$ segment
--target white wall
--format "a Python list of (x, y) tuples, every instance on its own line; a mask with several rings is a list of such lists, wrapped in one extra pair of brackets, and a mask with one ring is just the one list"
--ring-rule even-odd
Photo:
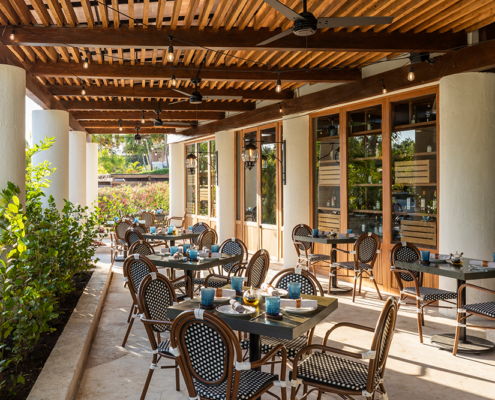
[[(466, 73), (445, 77), (440, 80), (440, 127), (441, 131), (439, 148), (440, 174), (439, 209), (440, 216), (439, 233), (439, 253), (464, 252), (465, 257), (490, 260), (495, 249), (495, 190), (494, 167), (495, 141), (495, 73)], [(494, 296), (468, 290), (467, 303), (495, 300)], [(440, 288), (455, 291), (457, 282), (453, 279), (440, 277)], [(468, 282), (495, 290), (495, 279)], [(455, 316), (455, 310), (444, 311), (445, 315)]]
[(186, 207), (185, 198), (185, 149), (183, 143), (176, 143), (169, 145), (169, 159), (170, 163), (169, 172), (169, 198), (170, 216), (178, 217), (182, 217), (183, 214)]
[(296, 267), (297, 257), (291, 238), (292, 230), (297, 224), (307, 224), (311, 226), (310, 217), (309, 191), (311, 175), (310, 176), (309, 153), (309, 116), (305, 115), (299, 117), (295, 116), (284, 117), (283, 122), (283, 139), (286, 140), (286, 185), (283, 186), (283, 193), (284, 205), (283, 209), (284, 229), (283, 241), (284, 255), (284, 268)]
[(235, 199), (235, 135), (234, 131), (224, 131), (215, 133), (215, 147), (218, 152), (218, 178), (216, 190), (216, 204), (217, 226), (217, 231), (219, 238), (219, 244), (225, 240), (236, 236), (235, 231), (236, 208)]
[(69, 134), (69, 199), (72, 203), (82, 205), (80, 206), (85, 207), (87, 203), (86, 192), (86, 133), (81, 131), (71, 131)]
[(91, 212), (97, 204), (98, 194), (98, 143), (86, 143), (86, 204), (89, 208)]

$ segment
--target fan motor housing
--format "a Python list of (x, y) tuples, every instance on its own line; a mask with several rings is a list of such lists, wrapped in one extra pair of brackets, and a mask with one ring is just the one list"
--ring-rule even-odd
[(201, 104), (202, 102), (202, 96), (199, 92), (195, 91), (191, 94), (190, 99), (190, 104)]
[(299, 15), (303, 18), (299, 19), (294, 22), (293, 33), (298, 36), (311, 36), (316, 32), (317, 28), (317, 21), (313, 14), (309, 12), (304, 12)]

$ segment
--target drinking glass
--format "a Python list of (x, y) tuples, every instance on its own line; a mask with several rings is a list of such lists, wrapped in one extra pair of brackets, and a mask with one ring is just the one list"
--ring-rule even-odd
[(183, 253), (186, 254), (188, 249), (190, 248), (190, 244), (183, 244)]
[(216, 289), (214, 288), (205, 288), (201, 289), (201, 304), (204, 306), (209, 307), (213, 306)]
[(136, 223), (139, 222), (139, 217), (135, 217), (134, 220)]
[(312, 229), (312, 233), (314, 237), (318, 237), (318, 229)]
[(119, 217), (114, 217), (115, 221), (118, 221), (119, 219)]
[(266, 306), (266, 310), (267, 314), (274, 316), (278, 316), (280, 312), (280, 297), (272, 296), (267, 296), (266, 298), (265, 296)]
[(219, 251), (219, 246), (218, 244), (215, 244), (211, 245), (211, 251), (215, 253), (218, 253)]
[(168, 226), (167, 230), (168, 228), (168, 234), (172, 234), (174, 229), (174, 226)]
[(493, 260), (495, 263), (495, 251), (494, 253), (492, 253)]
[(151, 228), (150, 226), (150, 233), (154, 234), (156, 229), (153, 225)]
[(189, 249), (189, 253), (190, 259), (194, 261), (194, 260), (198, 260), (197, 259), (198, 250), (196, 249), (191, 249), (193, 248)]
[(237, 293), (241, 293), (242, 291), (242, 289), (243, 277), (239, 276), (235, 276), (231, 277), (231, 288), (237, 292)]
[(289, 298), (292, 299), (299, 299), (300, 297), (301, 287), (301, 283), (299, 282), (289, 282), (288, 284)]
[(193, 226), (188, 226), (188, 230), (192, 232), (193, 230)]
[(422, 250), (424, 251), (420, 251), (421, 257), (421, 261), (424, 262), (429, 262), (430, 258), (430, 251), (428, 251)]
[(157, 214), (160, 214), (161, 212), (160, 208), (158, 211), (157, 209)]
[(348, 234), (353, 233), (353, 230), (351, 229), (347, 229), (346, 232)]
[(170, 253), (172, 256), (176, 253), (178, 252), (178, 246), (171, 246), (170, 249)]

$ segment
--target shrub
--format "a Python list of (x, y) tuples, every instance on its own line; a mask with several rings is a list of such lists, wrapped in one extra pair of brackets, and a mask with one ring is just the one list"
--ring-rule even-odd
[(155, 169), (152, 171), (148, 171), (142, 172), (139, 174), (169, 174), (169, 168), (167, 167), (159, 169)]
[(157, 182), (151, 184), (134, 186), (126, 185), (122, 185), (111, 187), (100, 188), (98, 195), (98, 204), (102, 218), (106, 220), (119, 216), (119, 209), (123, 215), (128, 215), (135, 214), (145, 209), (163, 209), (168, 212), (169, 208), (169, 187), (168, 182)]

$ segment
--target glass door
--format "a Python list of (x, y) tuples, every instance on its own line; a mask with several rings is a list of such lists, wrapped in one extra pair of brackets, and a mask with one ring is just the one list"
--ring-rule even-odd
[[(258, 222), (259, 218), (258, 179), (258, 169), (259, 161), (253, 166), (246, 167), (241, 161), (242, 170), (243, 168), (244, 210), (243, 235), (245, 244), (250, 252), (256, 252), (259, 248), (259, 241)], [(243, 135), (243, 146), (247, 143), (258, 144), (258, 139), (257, 130), (246, 132)]]

